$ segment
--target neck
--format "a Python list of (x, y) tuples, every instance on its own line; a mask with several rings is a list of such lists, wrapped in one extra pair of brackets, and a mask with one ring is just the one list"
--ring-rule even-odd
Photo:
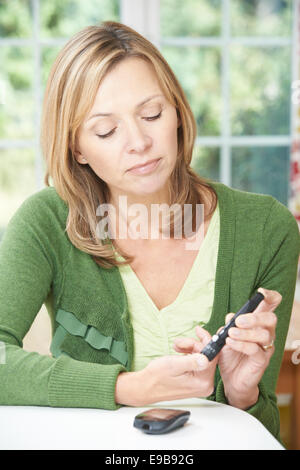
[[(161, 216), (159, 216), (159, 208), (162, 204), (167, 210), (170, 206), (169, 195), (167, 190), (165, 188), (155, 193), (147, 195), (136, 195), (125, 193), (113, 194), (110, 200), (110, 204), (113, 209), (109, 217), (112, 233), (114, 238), (124, 238), (124, 234), (126, 231), (126, 237), (137, 238), (133, 235), (140, 233), (140, 238), (151, 238), (151, 230), (160, 231), (162, 228)], [(123, 235), (119, 235), (121, 230)]]

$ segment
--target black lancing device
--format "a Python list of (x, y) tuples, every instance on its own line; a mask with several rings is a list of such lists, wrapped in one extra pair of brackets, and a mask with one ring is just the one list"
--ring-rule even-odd
[(237, 317), (243, 314), (253, 312), (259, 304), (264, 298), (263, 293), (258, 292), (252, 296), (243, 306), (224, 327), (220, 332), (215, 334), (212, 338), (210, 342), (205, 346), (201, 352), (203, 354), (211, 361), (215, 358), (225, 344), (226, 340), (228, 336), (229, 329), (236, 326), (235, 321)]

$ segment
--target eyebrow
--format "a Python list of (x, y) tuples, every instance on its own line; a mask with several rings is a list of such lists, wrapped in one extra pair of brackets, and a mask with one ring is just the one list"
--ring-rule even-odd
[[(137, 104), (136, 108), (139, 108), (146, 103), (151, 100), (155, 98), (156, 97), (163, 97), (163, 95), (159, 94), (155, 94), (157, 95), (152, 95), (144, 100), (138, 104)], [(87, 121), (88, 121), (96, 117), (105, 116), (110, 116), (114, 114), (112, 113), (97, 113), (89, 117)]]

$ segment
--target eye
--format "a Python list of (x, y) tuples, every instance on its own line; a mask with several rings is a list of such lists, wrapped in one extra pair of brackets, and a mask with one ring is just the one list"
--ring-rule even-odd
[(159, 119), (161, 117), (162, 111), (157, 115), (152, 117), (143, 118), (150, 121), (153, 120)]
[(98, 137), (103, 139), (108, 137), (112, 135), (114, 131), (114, 129), (108, 133), (104, 135), (96, 134)]
[[(162, 110), (158, 115), (150, 117), (149, 117), (142, 118), (148, 121), (152, 121), (160, 118), (162, 114)], [(111, 129), (113, 130), (108, 133), (103, 135), (97, 134), (96, 134), (98, 137), (103, 139), (111, 136), (113, 133), (115, 129)]]

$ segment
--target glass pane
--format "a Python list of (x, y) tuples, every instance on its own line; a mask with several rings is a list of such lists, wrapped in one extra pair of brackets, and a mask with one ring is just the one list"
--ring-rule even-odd
[(220, 149), (216, 147), (203, 147), (199, 145), (195, 145), (193, 155), (191, 166), (199, 175), (204, 177), (209, 178), (215, 181), (220, 181)]
[(188, 36), (192, 37), (203, 36), (219, 36), (221, 28), (221, 0), (161, 0), (160, 3), (161, 8), (160, 25), (161, 37), (183, 36)]
[(0, 0), (0, 37), (28, 37), (32, 36), (33, 26), (32, 21), (32, 17), (31, 0)]
[(42, 52), (42, 83), (43, 87), (45, 87), (50, 71), (50, 70), (55, 59), (60, 51), (63, 47), (63, 46), (64, 45), (60, 46), (43, 47)]
[(0, 220), (0, 239), (4, 232), (6, 226), (10, 219), (24, 200), (36, 191), (34, 152), (34, 149), (0, 149), (0, 199), (1, 203)]
[(232, 35), (243, 36), (250, 36), (254, 35), (263, 36), (285, 36), (290, 37), (292, 28), (292, 0), (249, 0), (245, 1), (237, 0), (231, 0), (230, 4), (231, 22), (231, 31)]
[(105, 20), (120, 21), (119, 8), (119, 0), (68, 0), (43, 0), (40, 5), (41, 13), (41, 21), (42, 35), (48, 37), (69, 37), (85, 27), (91, 25), (95, 25)]
[(32, 88), (33, 80), (33, 50), (29, 47), (18, 47), (2, 46), (0, 49), (0, 63), (4, 65), (0, 73), (4, 86), (5, 91), (3, 103), (0, 107), (0, 138), (9, 139), (33, 138), (34, 132), (34, 101)]
[(221, 92), (220, 75), (220, 67), (221, 59), (219, 50), (215, 48), (201, 48), (193, 46), (185, 47), (175, 47), (165, 46), (160, 50), (174, 72), (180, 83), (184, 91), (196, 119), (198, 131), (198, 135), (205, 136), (209, 136), (220, 135)]
[(288, 201), (290, 160), (289, 147), (263, 147), (241, 148), (236, 147), (232, 149), (232, 186), (235, 188), (256, 193), (269, 194), (273, 196), (286, 206)]
[(265, 48), (234, 46), (231, 50), (231, 107), (232, 135), (289, 135), (290, 119), (290, 47), (277, 48), (273, 47)]

